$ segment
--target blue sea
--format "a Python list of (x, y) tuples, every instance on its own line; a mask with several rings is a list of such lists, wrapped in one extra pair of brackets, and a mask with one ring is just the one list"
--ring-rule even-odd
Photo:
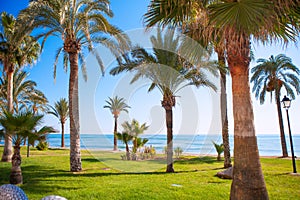
[[(183, 149), (184, 153), (191, 154), (199, 154), (203, 155), (210, 154), (216, 154), (212, 141), (217, 143), (221, 143), (222, 139), (221, 135), (192, 135), (180, 134), (178, 135), (174, 135), (174, 142), (173, 144), (174, 148), (179, 147)], [(81, 149), (88, 149), (93, 150), (97, 149), (102, 150), (113, 150), (113, 134), (81, 134)], [(280, 137), (279, 135), (262, 135), (258, 134), (257, 137), (259, 152), (260, 156), (281, 156), (282, 154), (281, 150)], [(146, 146), (153, 146), (157, 152), (163, 152), (163, 150), (166, 145), (166, 135), (142, 135), (143, 138), (148, 138), (149, 140)], [(61, 134), (49, 134), (47, 139), (51, 148), (56, 148), (60, 147), (61, 141)], [(293, 138), (294, 151), (296, 156), (300, 157), (300, 135), (294, 135)], [(65, 138), (65, 143), (66, 147), (69, 147), (69, 141), (70, 135), (66, 133)], [(125, 146), (122, 142), (118, 141), (118, 146), (121, 151), (125, 151)], [(288, 150), (290, 156), (290, 143), (289, 137), (286, 137), (286, 141)], [(233, 152), (233, 136), (230, 137), (231, 152)], [(0, 144), (4, 144), (1, 140)]]

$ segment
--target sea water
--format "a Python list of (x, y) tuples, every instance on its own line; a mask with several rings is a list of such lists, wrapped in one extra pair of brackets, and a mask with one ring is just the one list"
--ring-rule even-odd
[[(222, 143), (222, 139), (221, 135), (202, 134), (198, 135), (186, 134), (179, 134), (173, 136), (173, 148), (179, 147), (183, 149), (183, 153), (190, 154), (202, 154), (200, 155), (216, 154), (216, 151), (213, 145), (213, 141), (219, 144)], [(81, 149), (102, 150), (109, 150), (109, 151), (113, 149), (113, 134), (81, 134)], [(281, 144), (279, 135), (266, 135), (258, 134), (257, 138), (259, 153), (262, 156), (282, 156)], [(141, 135), (141, 137), (149, 140), (146, 145), (154, 147), (158, 153), (162, 153), (167, 143), (167, 136), (159, 134), (155, 135), (151, 135)], [(53, 148), (59, 148), (61, 144), (61, 134), (49, 134), (47, 140), (49, 142), (49, 146)], [(294, 151), (296, 156), (300, 157), (300, 135), (293, 135), (293, 139)], [(66, 133), (65, 138), (65, 146), (69, 148), (70, 140), (70, 135)], [(125, 151), (125, 144), (118, 140), (118, 147), (120, 151)], [(290, 141), (288, 135), (286, 138), (287, 147), (290, 155)], [(230, 140), (231, 152), (233, 152), (233, 137), (234, 136), (230, 135)], [(130, 148), (133, 143), (129, 143)], [(3, 139), (0, 144), (3, 144)]]

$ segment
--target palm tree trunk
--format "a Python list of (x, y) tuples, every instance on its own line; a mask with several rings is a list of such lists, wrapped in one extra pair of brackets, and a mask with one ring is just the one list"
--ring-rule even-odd
[(80, 143), (80, 133), (79, 116), (78, 83), (78, 52), (70, 52), (69, 54), (70, 68), (69, 90), (69, 106), (70, 128), (70, 170), (73, 172), (77, 172), (82, 170), (81, 162)]
[(128, 143), (127, 142), (125, 143), (126, 149), (126, 154), (127, 160), (130, 160), (130, 155)]
[[(13, 71), (14, 73), (13, 65), (11, 65), (8, 67), (7, 74), (8, 83), (7, 88), (7, 93), (8, 111), (11, 113), (13, 113)], [(10, 134), (6, 134), (5, 139), (5, 143), (3, 152), (1, 161), (4, 162), (11, 162), (12, 158), (12, 141), (10, 136), (8, 135)]]
[[(227, 101), (226, 82), (226, 71), (223, 71), (226, 69), (221, 69), (220, 72), (220, 85), (221, 89), (220, 102), (221, 112), (222, 132), (222, 136), (224, 148), (224, 168), (228, 168), (232, 166), (231, 162), (230, 149), (229, 139), (228, 124), (227, 105)], [(218, 61), (220, 66), (225, 67), (225, 60), (224, 51), (217, 51), (218, 55)]]
[(10, 184), (22, 184), (23, 182), (23, 180), (21, 168), (21, 159), (20, 150), (20, 146), (14, 146), (14, 153), (12, 159), (12, 165), (10, 177)]
[(221, 154), (219, 152), (217, 156), (217, 161), (221, 161)]
[(248, 39), (244, 45), (244, 49), (237, 53), (235, 46), (228, 46), (227, 50), (228, 52), (228, 62), (232, 79), (232, 93), (233, 105), (234, 127), (234, 155), (233, 178), (231, 187), (230, 200), (239, 200), (243, 199), (252, 200), (264, 199), (265, 200), (269, 199), (261, 167), (254, 125), (254, 117), (252, 103), (250, 94), (249, 75), (249, 65), (250, 61), (249, 57), (250, 53), (250, 43)]
[(136, 153), (137, 151), (137, 144), (138, 146), (137, 141), (138, 137), (136, 136), (134, 139), (134, 143), (133, 152)]
[(166, 114), (166, 118), (167, 134), (167, 167), (166, 172), (168, 173), (172, 173), (174, 172), (173, 165), (173, 132), (172, 128), (173, 122), (172, 112), (172, 108), (171, 106), (169, 107), (165, 107)]
[(61, 122), (61, 128), (62, 132), (61, 139), (61, 146), (62, 148), (65, 147), (65, 144), (64, 137), (65, 139), (64, 135), (64, 131), (65, 133), (64, 128), (64, 122)]
[(278, 92), (277, 93), (275, 97), (276, 99), (276, 104), (277, 108), (278, 116), (280, 131), (281, 142), (282, 152), (282, 157), (288, 157), (288, 153), (286, 143), (284, 129), (282, 114), (280, 98), (280, 96)]
[(113, 150), (116, 151), (118, 150), (117, 143), (117, 117), (114, 117), (115, 121), (114, 128), (114, 146)]

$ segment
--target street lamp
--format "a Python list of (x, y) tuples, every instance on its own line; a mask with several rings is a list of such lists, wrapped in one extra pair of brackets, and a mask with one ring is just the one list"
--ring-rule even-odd
[(296, 166), (295, 158), (294, 153), (293, 144), (291, 132), (290, 123), (288, 109), (289, 109), (291, 105), (291, 101), (288, 97), (284, 96), (283, 100), (282, 98), (283, 108), (287, 109), (286, 110), (287, 117), (289, 132), (290, 144), (292, 156), (293, 169), (293, 173), (297, 173)]

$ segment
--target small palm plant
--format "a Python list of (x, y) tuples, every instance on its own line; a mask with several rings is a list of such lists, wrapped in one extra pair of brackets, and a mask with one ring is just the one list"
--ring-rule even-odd
[(132, 141), (133, 137), (134, 136), (132, 136), (126, 132), (121, 132), (123, 133), (117, 133), (116, 135), (118, 139), (122, 141), (125, 145), (126, 152), (126, 156), (127, 160), (130, 160), (130, 152), (128, 143), (131, 141)]
[(145, 146), (145, 145), (149, 140), (150, 139), (144, 138), (137, 138), (137, 149), (139, 149)]
[(180, 147), (176, 147), (174, 150), (176, 158), (178, 159), (181, 155), (183, 153), (183, 149)]
[(221, 155), (224, 151), (224, 146), (221, 142), (221, 144), (214, 143), (216, 142), (211, 142), (213, 143), (218, 155), (217, 158), (218, 161), (221, 161)]
[(48, 133), (55, 132), (55, 130), (51, 127), (46, 126), (42, 127), (39, 131), (35, 131), (36, 127), (40, 125), (43, 115), (35, 115), (31, 112), (21, 112), (17, 114), (12, 114), (6, 111), (0, 119), (0, 123), (4, 129), (0, 130), (0, 134), (5, 137), (6, 136), (10, 137), (14, 145), (14, 151), (12, 159), (12, 165), (10, 179), (10, 184), (22, 184), (23, 180), (21, 169), (21, 156), (20, 151), (21, 145), (26, 138), (28, 137), (30, 141), (38, 140), (43, 137)]
[(138, 148), (138, 141), (139, 135), (144, 133), (144, 131), (148, 129), (149, 126), (146, 125), (146, 123), (140, 124), (137, 120), (133, 119), (130, 124), (128, 121), (127, 121), (122, 124), (122, 126), (125, 132), (126, 132), (133, 137), (133, 153), (136, 153)]

